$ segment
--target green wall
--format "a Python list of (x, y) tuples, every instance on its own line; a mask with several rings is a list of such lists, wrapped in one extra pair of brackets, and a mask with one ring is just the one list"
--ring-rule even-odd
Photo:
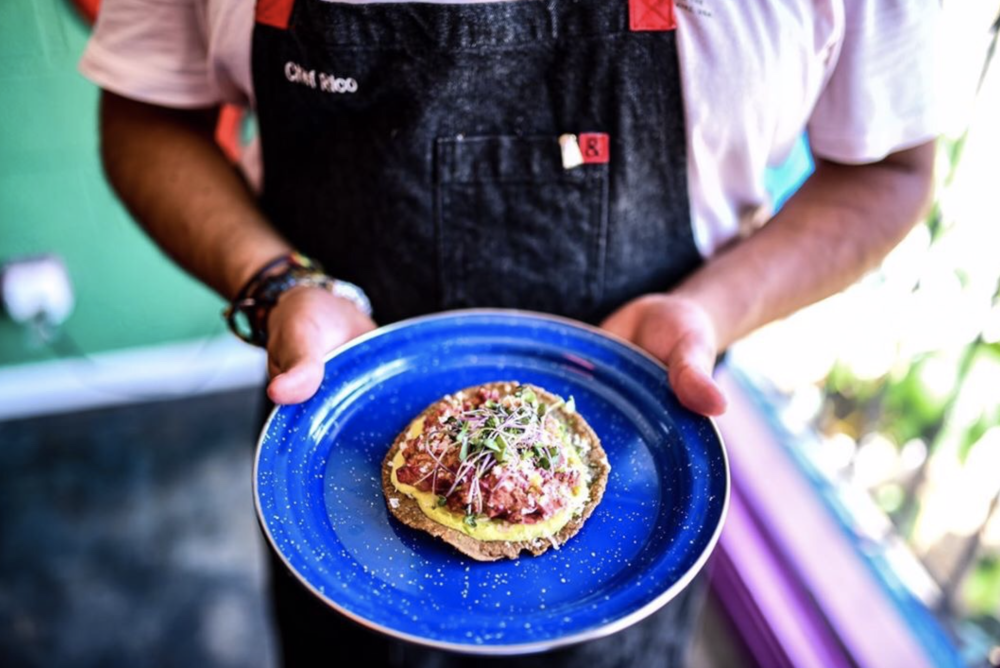
[[(50, 252), (63, 256), (74, 284), (77, 307), (63, 328), (86, 353), (190, 339), (223, 332), (220, 299), (185, 275), (158, 251), (124, 211), (105, 182), (99, 162), (96, 109), (99, 91), (77, 72), (77, 62), (84, 48), (89, 31), (67, 0), (0, 0), (0, 264), (17, 255)], [(56, 356), (5, 317), (0, 319), (0, 366), (50, 359)]]

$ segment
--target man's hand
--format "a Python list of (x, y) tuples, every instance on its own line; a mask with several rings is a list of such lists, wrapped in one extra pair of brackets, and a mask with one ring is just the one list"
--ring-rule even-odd
[(891, 154), (875, 164), (843, 165), (817, 158), (815, 172), (763, 228), (740, 242), (721, 250), (668, 294), (643, 296), (625, 305), (603, 322), (603, 327), (639, 345), (667, 364), (672, 386), (682, 402), (692, 410), (713, 416), (725, 410), (725, 399), (709, 375), (717, 353), (755, 329), (843, 289), (878, 264), (923, 215), (931, 195), (934, 143), (929, 142)]
[(293, 289), (282, 295), (268, 317), (268, 368), (270, 380), (267, 390), (269, 398), (277, 404), (290, 404), (303, 402), (314, 395), (323, 379), (324, 369), (324, 358), (328, 353), (354, 338), (375, 328), (376, 324), (348, 300), (334, 295), (321, 288), (301, 286)]
[[(268, 261), (293, 249), (270, 225), (257, 206), (255, 195), (213, 140), (217, 109), (178, 110), (147, 104), (104, 92), (102, 96), (102, 153), (108, 177), (127, 206), (151, 237), (185, 269), (215, 289), (226, 301), (231, 299), (256, 271)], [(376, 326), (349, 301), (318, 288), (301, 287), (284, 294), (269, 316), (269, 397), (277, 403), (296, 403), (309, 399), (316, 392), (323, 376), (323, 357), (337, 347)]]
[(715, 328), (707, 312), (693, 300), (666, 294), (650, 294), (630, 301), (610, 315), (601, 325), (605, 329), (640, 346), (667, 365), (671, 384), (681, 403), (693, 411), (707, 415), (719, 415), (725, 411), (726, 399), (711, 375), (717, 353), (717, 340)]

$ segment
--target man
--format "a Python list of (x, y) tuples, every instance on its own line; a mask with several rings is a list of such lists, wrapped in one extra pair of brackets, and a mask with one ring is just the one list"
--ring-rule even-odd
[[(761, 3), (683, 2), (627, 0), (515, 0), (491, 3), (374, 3), (260, 0), (255, 11), (243, 0), (107, 0), (82, 69), (102, 87), (103, 153), (109, 178), (137, 219), (170, 256), (229, 300), (251, 293), (254, 336), (268, 346), (269, 398), (278, 403), (299, 403), (316, 392), (326, 352), (375, 326), (355, 285), (368, 294), (380, 324), (421, 313), (465, 306), (514, 306), (554, 312), (593, 322), (647, 349), (668, 365), (671, 383), (684, 405), (710, 416), (725, 411), (725, 398), (710, 376), (717, 353), (759, 326), (842, 289), (878, 262), (918, 220), (930, 193), (934, 133), (927, 40), (934, 5), (866, 0)], [(258, 115), (263, 172), (259, 196), (221, 155), (211, 135), (221, 102), (249, 103)], [(806, 128), (816, 160), (816, 171), (768, 224), (762, 171), (779, 160)], [(288, 258), (294, 250), (316, 257), (339, 283), (294, 280), (298, 274), (317, 278)], [(249, 156), (246, 173), (256, 174), (261, 161)]]

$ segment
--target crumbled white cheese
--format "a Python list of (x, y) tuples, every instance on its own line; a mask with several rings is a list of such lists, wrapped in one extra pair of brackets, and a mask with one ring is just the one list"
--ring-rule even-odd
[(400, 503), (399, 499), (395, 497), (390, 497), (389, 500), (390, 505), (393, 509), (397, 509), (399, 507)]

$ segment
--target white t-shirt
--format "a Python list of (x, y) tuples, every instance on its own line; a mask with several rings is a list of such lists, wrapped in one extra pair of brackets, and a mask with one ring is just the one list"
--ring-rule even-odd
[[(764, 184), (765, 168), (781, 164), (805, 129), (815, 156), (846, 163), (874, 162), (894, 151), (908, 148), (933, 138), (938, 124), (933, 95), (933, 37), (939, 2), (931, 0), (676, 0), (677, 34), (687, 130), (690, 203), (696, 243), (706, 257), (770, 209)], [(144, 102), (187, 108), (227, 103), (254, 105), (250, 60), (255, 3), (251, 0), (104, 0), (94, 33), (81, 62), (81, 71), (100, 87)], [(251, 174), (259, 173), (259, 151), (252, 151), (244, 162)]]

